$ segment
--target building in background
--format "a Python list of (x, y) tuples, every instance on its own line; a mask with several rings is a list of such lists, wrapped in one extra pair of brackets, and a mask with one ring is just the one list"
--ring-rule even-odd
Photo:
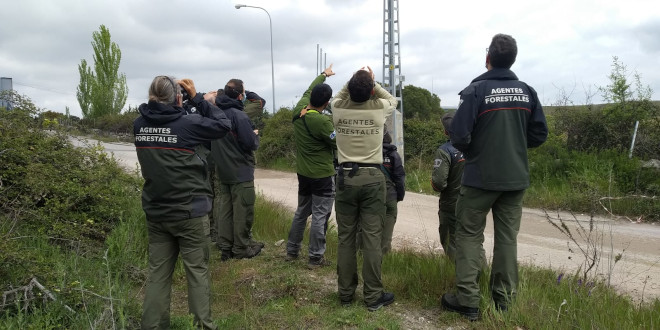
[[(13, 90), (13, 87), (12, 78), (2, 77), (0, 79), (0, 92), (9, 91)], [(12, 109), (12, 106), (8, 101), (2, 100), (0, 98), (0, 107), (4, 107), (8, 109)]]

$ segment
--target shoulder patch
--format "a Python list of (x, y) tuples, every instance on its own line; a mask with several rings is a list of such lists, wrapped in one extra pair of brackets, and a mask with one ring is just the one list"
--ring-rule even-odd
[(335, 139), (336, 135), (336, 131), (333, 131), (329, 136), (330, 139)]

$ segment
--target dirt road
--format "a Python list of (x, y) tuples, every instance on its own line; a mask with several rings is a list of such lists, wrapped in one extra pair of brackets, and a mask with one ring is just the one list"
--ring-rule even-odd
[[(577, 235), (576, 226), (581, 223), (588, 230), (589, 217), (584, 215), (573, 216), (566, 213), (551, 212), (551, 216), (565, 219), (580, 244), (575, 244), (551, 225), (542, 210), (525, 208), (518, 240), (518, 262), (551, 268), (568, 273), (574, 273), (585, 262), (585, 256), (579, 251), (592, 247), (603, 253), (597, 266), (597, 274), (610, 282), (619, 291), (628, 294), (636, 300), (654, 298), (660, 298), (660, 225), (631, 223), (627, 221), (599, 218), (595, 219), (592, 244), (587, 244), (586, 240)], [(443, 253), (439, 243), (438, 224), (438, 198), (433, 196), (407, 192), (405, 200), (398, 205), (398, 218), (394, 233), (393, 246), (398, 247), (407, 246), (415, 249)], [(258, 169), (255, 175), (255, 183), (258, 191), (271, 200), (286, 205), (293, 211), (297, 203), (297, 182), (295, 173)], [(138, 163), (133, 144), (102, 143), (106, 150), (114, 155), (121, 164), (129, 169), (135, 169)], [(489, 257), (492, 253), (492, 218), (489, 217), (485, 238), (485, 248)], [(613, 259), (620, 253), (621, 257), (616, 264)]]

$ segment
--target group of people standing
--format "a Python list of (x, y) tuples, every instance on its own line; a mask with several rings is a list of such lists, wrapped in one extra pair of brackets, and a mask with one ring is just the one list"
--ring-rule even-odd
[[(396, 220), (396, 202), (403, 200), (405, 192), (405, 174), (401, 160), (385, 128), (385, 122), (397, 106), (397, 99), (376, 83), (371, 68), (367, 67), (359, 69), (331, 101), (332, 88), (324, 82), (326, 78), (334, 75), (331, 65), (314, 79), (294, 109), (292, 120), (297, 151), (298, 205), (288, 237), (285, 260), (290, 261), (299, 257), (303, 235), (308, 218), (311, 214), (311, 221), (308, 250), (308, 268), (312, 269), (332, 264), (325, 257), (327, 224), (334, 201), (338, 233), (338, 245), (337, 266), (339, 299), (342, 305), (352, 305), (358, 283), (357, 250), (361, 250), (363, 257), (362, 271), (364, 300), (369, 310), (376, 310), (393, 302), (395, 295), (384, 291), (381, 278), (382, 255), (391, 249), (392, 234)], [(322, 114), (329, 106), (332, 112), (332, 117)]]
[[(213, 329), (209, 306), (209, 214), (213, 195), (209, 179), (207, 159), (211, 159), (216, 168), (219, 209), (216, 213), (217, 246), (222, 252), (221, 260), (251, 258), (258, 254), (265, 245), (252, 239), (251, 229), (254, 218), (254, 152), (259, 146), (258, 133), (243, 108), (247, 95), (242, 81), (232, 78), (221, 92), (197, 93), (192, 80), (159, 76), (154, 79), (149, 91), (149, 102), (140, 106), (141, 117), (135, 121), (136, 149), (145, 181), (142, 198), (149, 233), (149, 277), (146, 289), (142, 328), (169, 328), (169, 300), (174, 265), (181, 252), (188, 281), (189, 308), (198, 326)], [(311, 215), (307, 267), (311, 269), (332, 265), (325, 257), (328, 222), (334, 202), (338, 235), (337, 270), (339, 304), (346, 306), (353, 304), (358, 283), (357, 252), (362, 252), (363, 301), (371, 312), (394, 302), (394, 294), (384, 290), (381, 275), (382, 256), (390, 250), (398, 203), (405, 193), (403, 165), (384, 123), (397, 107), (397, 100), (375, 81), (371, 67), (356, 71), (342, 89), (332, 99), (332, 89), (324, 81), (335, 74), (331, 65), (313, 80), (294, 109), (292, 120), (297, 152), (298, 203), (287, 239), (285, 262), (300, 258), (306, 221)], [(486, 56), (486, 71), (461, 92), (459, 110), (441, 118), (450, 141), (438, 147), (432, 178), (433, 188), (440, 193), (440, 240), (446, 254), (456, 265), (456, 292), (444, 294), (440, 301), (444, 308), (474, 320), (478, 318), (480, 299), (478, 278), (487, 263), (483, 246), (486, 216), (492, 209), (495, 232), (490, 288), (497, 310), (506, 310), (517, 291), (517, 235), (520, 223), (524, 190), (529, 186), (527, 148), (539, 146), (547, 138), (547, 127), (541, 105), (534, 89), (518, 79), (510, 69), (517, 56), (517, 44), (510, 35), (497, 34), (493, 37)], [(181, 88), (187, 91), (194, 112), (182, 109)], [(252, 100), (264, 101), (255, 95)]]
[[(168, 76), (157, 76), (152, 82), (149, 91), (149, 102), (138, 107), (141, 115), (134, 123), (135, 145), (143, 177), (145, 181), (142, 193), (142, 204), (146, 215), (149, 245), (149, 277), (146, 286), (141, 328), (150, 329), (157, 328), (167, 329), (170, 325), (169, 307), (172, 277), (176, 261), (181, 253), (187, 278), (189, 309), (199, 327), (215, 329), (210, 314), (210, 287), (208, 269), (211, 225), (208, 214), (213, 210), (217, 246), (222, 253), (221, 260), (252, 258), (260, 253), (265, 243), (255, 241), (252, 236), (255, 197), (254, 180), (255, 159), (254, 152), (259, 146), (258, 132), (244, 109), (246, 105), (258, 104), (262, 109), (264, 102), (257, 94), (245, 90), (243, 82), (239, 79), (230, 79), (223, 89), (207, 93), (198, 93), (191, 79), (176, 80)], [(215, 195), (211, 187), (212, 180), (216, 189)], [(185, 93), (189, 97), (183, 105)], [(209, 172), (215, 172), (213, 181)]]

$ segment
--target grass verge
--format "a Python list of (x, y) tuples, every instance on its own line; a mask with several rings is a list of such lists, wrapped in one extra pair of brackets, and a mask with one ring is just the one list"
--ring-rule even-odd
[[(489, 329), (514, 328), (656, 328), (660, 326), (660, 301), (636, 305), (628, 298), (617, 294), (600, 283), (584, 283), (575, 275), (568, 274), (558, 279), (558, 274), (550, 270), (524, 266), (520, 268), (520, 291), (516, 301), (507, 313), (496, 312), (491, 304), (487, 286), (488, 271), (481, 277), (482, 301), (482, 318), (473, 324), (456, 315), (440, 309), (439, 296), (454, 287), (454, 266), (442, 255), (402, 249), (388, 255), (383, 259), (383, 281), (386, 289), (395, 293), (397, 302), (376, 312), (368, 312), (361, 300), (361, 285), (356, 293), (356, 302), (348, 308), (340, 306), (336, 290), (336, 273), (334, 265), (312, 271), (307, 269), (305, 257), (292, 262), (284, 262), (284, 244), (276, 244), (287, 237), (292, 212), (279, 205), (259, 198), (256, 207), (255, 237), (267, 243), (261, 255), (252, 259), (221, 262), (219, 250), (211, 249), (212, 304), (213, 318), (220, 328), (236, 328), (259, 329), (267, 328), (368, 329), (480, 328)], [(6, 309), (0, 316), (0, 328), (135, 328), (139, 323), (144, 282), (146, 278), (146, 233), (139, 203), (137, 199), (127, 205), (126, 215), (107, 241), (107, 260), (101, 257), (87, 258), (72, 251), (61, 251), (44, 243), (30, 245), (43, 251), (42, 257), (56, 259), (56, 292), (69, 291), (66, 302), (76, 313), (67, 312), (60, 304), (51, 303), (41, 308), (34, 306), (27, 312), (17, 308)], [(175, 271), (172, 298), (172, 329), (192, 329), (192, 318), (188, 315), (185, 273), (179, 263)], [(337, 237), (335, 228), (329, 228), (326, 257), (334, 262), (336, 258)], [(306, 236), (302, 252), (306, 251)]]
[[(219, 328), (304, 328), (327, 329), (345, 328), (354, 329), (414, 329), (459, 327), (492, 329), (511, 328), (657, 328), (660, 324), (660, 301), (636, 305), (627, 297), (618, 295), (611, 289), (598, 282), (583, 283), (578, 275), (566, 274), (561, 277), (554, 271), (528, 266), (520, 266), (520, 294), (508, 313), (495, 312), (488, 293), (488, 270), (481, 277), (481, 289), (484, 293), (481, 304), (482, 318), (476, 323), (468, 322), (458, 315), (442, 311), (439, 302), (440, 296), (453, 288), (455, 284), (453, 264), (441, 254), (422, 253), (406, 249), (398, 250), (384, 257), (382, 270), (384, 287), (396, 295), (395, 303), (376, 312), (368, 312), (362, 300), (360, 284), (356, 293), (356, 301), (350, 308), (342, 307), (338, 300), (335, 268), (337, 240), (336, 228), (330, 228), (328, 233), (326, 257), (334, 262), (332, 266), (315, 270), (307, 270), (305, 254), (308, 237), (304, 238), (301, 258), (292, 262), (284, 262), (285, 244), (275, 245), (286, 238), (293, 213), (279, 205), (258, 198), (254, 236), (268, 244), (258, 257), (248, 260), (232, 260), (221, 263), (219, 251), (212, 248), (212, 276), (213, 316)], [(184, 271), (178, 269), (173, 302), (174, 321), (173, 328), (187, 329), (191, 320), (187, 313)]]

